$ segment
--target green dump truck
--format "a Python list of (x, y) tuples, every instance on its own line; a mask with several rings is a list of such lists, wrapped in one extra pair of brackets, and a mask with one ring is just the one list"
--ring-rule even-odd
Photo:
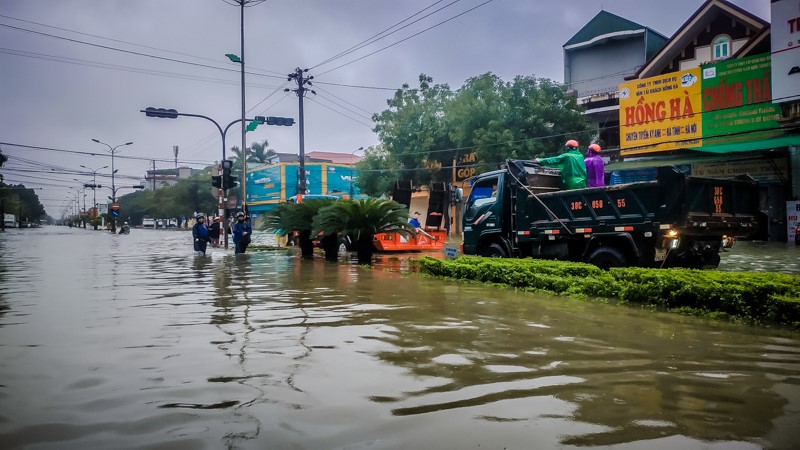
[(603, 268), (627, 266), (711, 268), (718, 267), (723, 241), (730, 237), (751, 235), (757, 231), (758, 184), (747, 176), (731, 180), (703, 178), (688, 176), (669, 166), (658, 168), (656, 180), (609, 186), (571, 190), (559, 190), (559, 171), (542, 167), (532, 161), (508, 161), (502, 169), (477, 176), (463, 212), (464, 240), (461, 253), (497, 257), (536, 257), (588, 262)]

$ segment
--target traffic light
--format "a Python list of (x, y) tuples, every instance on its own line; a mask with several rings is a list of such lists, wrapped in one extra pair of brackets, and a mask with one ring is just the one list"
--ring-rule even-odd
[(222, 163), (223, 172), (222, 175), (222, 185), (224, 189), (230, 189), (235, 187), (238, 185), (237, 181), (237, 177), (231, 176), (232, 167), (233, 163), (231, 160), (223, 160)]
[(261, 116), (256, 116), (254, 120), (259, 123), (266, 123), (267, 125), (284, 126), (291, 126), (295, 123), (293, 118), (278, 117), (268, 116), (267, 117)]
[(222, 188), (222, 176), (212, 176), (212, 186), (216, 188)]
[(174, 109), (157, 108), (149, 107), (144, 110), (146, 116), (150, 117), (167, 118), (171, 118), (173, 119), (178, 117), (178, 111)]

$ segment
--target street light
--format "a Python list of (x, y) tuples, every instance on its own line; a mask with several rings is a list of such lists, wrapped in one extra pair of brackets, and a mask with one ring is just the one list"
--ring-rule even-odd
[(350, 184), (349, 195), (351, 200), (353, 199), (354, 195), (353, 169), (354, 164), (352, 160), (356, 152), (363, 151), (363, 147), (359, 147), (359, 148), (355, 150), (351, 153), (350, 164), (350, 181), (349, 179)]
[(96, 180), (96, 175), (99, 170), (105, 169), (109, 167), (110, 166), (104, 166), (97, 169), (93, 169), (88, 167), (84, 165), (80, 165), (80, 167), (84, 168), (92, 172), (93, 178), (92, 188), (93, 190), (93, 207), (95, 208), (97, 207), (96, 196), (96, 187), (97, 189)]
[[(108, 147), (111, 154), (112, 184), (112, 203), (115, 203), (116, 199), (115, 181), (114, 176), (115, 172), (114, 167), (114, 158), (116, 149), (123, 146), (132, 145), (134, 142), (129, 142), (112, 147), (112, 146), (108, 144), (97, 139), (90, 139), (97, 143), (104, 145)], [(114, 232), (116, 231), (116, 220), (117, 219), (113, 218), (111, 231)]]

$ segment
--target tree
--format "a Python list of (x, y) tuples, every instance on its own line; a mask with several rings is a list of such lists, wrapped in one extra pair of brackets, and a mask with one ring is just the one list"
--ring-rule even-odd
[[(334, 199), (318, 199), (307, 199), (300, 203), (288, 203), (280, 204), (265, 216), (265, 224), (262, 229), (284, 235), (296, 231), (299, 236), (299, 245), (301, 249), (301, 254), (304, 259), (309, 259), (313, 258), (313, 243), (312, 236), (317, 236), (318, 233), (312, 233), (313, 224), (314, 218), (320, 210), (336, 202)], [(326, 249), (326, 259), (329, 259), (328, 249)]]
[(393, 201), (370, 198), (363, 200), (340, 200), (327, 207), (320, 209), (318, 214), (313, 219), (312, 235), (316, 236), (321, 234), (326, 237), (332, 235), (349, 235), (355, 244), (358, 257), (359, 264), (371, 264), (374, 251), (373, 239), (376, 234), (384, 232), (397, 233), (411, 237), (415, 236), (415, 230), (413, 226), (407, 223), (408, 209), (402, 205)]
[(248, 150), (248, 157), (247, 161), (258, 164), (267, 164), (269, 157), (274, 155), (277, 153), (272, 149), (268, 148), (269, 146), (268, 141), (265, 140), (261, 143), (253, 142)]
[(393, 179), (412, 179), (417, 185), (452, 180), (452, 162), (469, 153), (476, 153), (480, 171), (491, 170), (507, 159), (526, 159), (554, 154), (563, 149), (563, 142), (568, 139), (577, 139), (588, 144), (590, 136), (588, 123), (574, 97), (568, 96), (564, 86), (550, 80), (527, 76), (518, 76), (510, 83), (493, 74), (487, 73), (467, 80), (461, 88), (453, 92), (445, 85), (433, 85), (431, 78), (423, 74), (419, 76), (420, 87), (414, 90), (404, 84), (387, 103), (390, 108), (373, 116), (383, 152), (368, 153), (361, 167), (368, 169), (380, 163), (388, 175), (389, 180), (361, 175), (360, 186), (364, 192), (374, 195), (385, 193), (386, 187), (393, 185)]

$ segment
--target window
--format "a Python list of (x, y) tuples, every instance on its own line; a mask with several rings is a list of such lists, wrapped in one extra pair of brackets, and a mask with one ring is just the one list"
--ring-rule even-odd
[(714, 60), (721, 60), (726, 59), (730, 56), (731, 48), (731, 41), (730, 37), (722, 35), (724, 36), (719, 36), (713, 40), (712, 51), (713, 51), (712, 58)]
[(496, 196), (498, 179), (496, 178), (483, 180), (473, 186), (470, 197), (467, 203), (467, 209), (475, 207), (479, 207), (486, 204), (494, 203), (496, 200)]

